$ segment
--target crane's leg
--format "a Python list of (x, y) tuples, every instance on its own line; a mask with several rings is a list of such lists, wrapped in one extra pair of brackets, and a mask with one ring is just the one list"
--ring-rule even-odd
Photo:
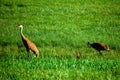
[(39, 58), (39, 53), (36, 53), (34, 50), (33, 52), (37, 58), (38, 56)]
[(32, 57), (31, 54), (31, 50), (30, 49), (26, 49), (28, 54), (28, 56), (31, 60)]
[(37, 52), (36, 57), (39, 57), (39, 53), (38, 54)]
[(28, 55), (31, 60), (32, 57), (31, 50), (29, 50), (29, 54)]

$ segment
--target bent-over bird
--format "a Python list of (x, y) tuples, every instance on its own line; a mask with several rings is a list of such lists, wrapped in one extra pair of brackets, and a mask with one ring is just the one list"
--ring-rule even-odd
[(19, 24), (21, 25), (16, 26), (20, 28), (20, 34), (24, 45), (26, 49), (26, 51), (30, 53), (31, 50), (36, 56), (37, 58), (39, 55), (39, 51), (35, 44), (26, 37), (24, 36), (22, 32), (23, 28), (23, 25)]
[(93, 43), (88, 42), (88, 46), (89, 45), (96, 50), (101, 54), (101, 51), (105, 50), (108, 51), (110, 50), (108, 46), (103, 43), (99, 42)]
[(81, 55), (80, 56), (80, 52), (76, 52), (76, 59), (80, 59)]

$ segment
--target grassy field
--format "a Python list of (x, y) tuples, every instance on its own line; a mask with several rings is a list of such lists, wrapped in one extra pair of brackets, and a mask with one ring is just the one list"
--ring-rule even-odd
[[(0, 0), (0, 80), (120, 80), (120, 0)], [(35, 58), (33, 53), (31, 59), (28, 58), (28, 55), (24, 47), (20, 37), (19, 30), (16, 26), (18, 24), (23, 24), (24, 27), (23, 31), (24, 35), (34, 42), (38, 46), (40, 53), (39, 58)], [(90, 42), (103, 42), (108, 45), (111, 49), (109, 53), (104, 51), (103, 50), (102, 55), (99, 55), (98, 52), (88, 46), (87, 44), (88, 40)], [(80, 52), (81, 56), (79, 60), (76, 59), (76, 53)]]

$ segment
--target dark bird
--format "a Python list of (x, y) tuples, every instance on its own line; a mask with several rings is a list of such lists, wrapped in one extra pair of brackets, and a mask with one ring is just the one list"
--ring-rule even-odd
[(80, 52), (76, 52), (76, 59), (80, 59)]
[(92, 43), (88, 42), (88, 46), (89, 45), (96, 50), (101, 54), (101, 51), (105, 51), (103, 50), (109, 51), (109, 49), (110, 51), (109, 46), (105, 45), (105, 44), (100, 42)]
[(23, 25), (19, 24), (21, 25), (16, 26), (20, 28), (20, 34), (24, 45), (26, 49), (26, 51), (30, 53), (31, 50), (36, 56), (37, 58), (39, 55), (39, 51), (35, 44), (26, 37), (24, 36), (22, 32), (23, 28)]

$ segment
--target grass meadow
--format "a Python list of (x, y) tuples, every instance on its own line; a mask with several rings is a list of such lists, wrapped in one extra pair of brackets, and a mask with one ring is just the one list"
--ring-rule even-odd
[[(120, 80), (120, 0), (0, 0), (0, 80)], [(40, 52), (39, 58), (34, 57), (34, 54), (32, 54), (32, 59), (28, 58), (28, 54), (25, 49), (20, 36), (20, 32), (16, 25), (19, 24), (23, 24), (24, 28), (23, 31), (24, 35), (32, 41), (37, 45)], [(98, 52), (87, 45), (88, 40), (90, 42), (102, 42), (108, 45), (111, 49), (109, 53), (105, 51), (102, 52), (102, 55), (99, 55)], [(80, 60), (76, 59), (76, 53), (80, 52)]]

